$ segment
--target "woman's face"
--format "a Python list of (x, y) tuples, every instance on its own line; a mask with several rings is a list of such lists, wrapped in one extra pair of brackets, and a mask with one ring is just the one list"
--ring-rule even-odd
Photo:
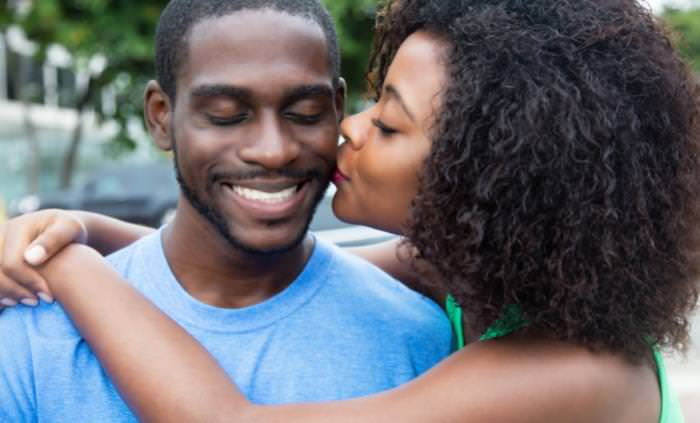
[(387, 73), (379, 102), (362, 113), (346, 118), (341, 125), (341, 131), (346, 141), (341, 147), (338, 156), (338, 169), (333, 179), (338, 189), (332, 205), (335, 213), (340, 219), (350, 222), (367, 225), (395, 233), (402, 233), (407, 221), (410, 205), (418, 190), (420, 169), (431, 148), (431, 128), (435, 120), (435, 114), (441, 103), (440, 92), (446, 81), (446, 69), (442, 59), (445, 43), (434, 36), (424, 32), (417, 32), (406, 39), (398, 51)]

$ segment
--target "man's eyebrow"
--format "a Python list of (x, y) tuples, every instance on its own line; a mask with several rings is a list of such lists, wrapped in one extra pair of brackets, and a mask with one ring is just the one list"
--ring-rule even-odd
[(215, 84), (211, 84), (209, 85), (200, 85), (191, 90), (191, 96), (197, 98), (227, 97), (233, 99), (243, 101), (248, 101), (252, 96), (251, 90), (231, 85)]
[(391, 96), (397, 100), (401, 107), (411, 120), (415, 123), (415, 116), (408, 107), (399, 92), (394, 86), (389, 84), (384, 87), (385, 92), (387, 96)]
[(307, 98), (314, 97), (323, 97), (333, 99), (335, 94), (334, 90), (331, 86), (323, 84), (319, 84), (315, 85), (304, 85), (292, 88), (285, 95), (285, 104), (290, 105)]

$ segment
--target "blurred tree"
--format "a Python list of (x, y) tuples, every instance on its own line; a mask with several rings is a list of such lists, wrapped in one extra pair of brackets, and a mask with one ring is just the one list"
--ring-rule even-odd
[(9, 0), (0, 0), (0, 28), (4, 28), (10, 21), (10, 15), (11, 11), (10, 2)]
[[(161, 0), (121, 0), (117, 2), (106, 0), (42, 0), (32, 2), (28, 12), (16, 17), (16, 23), (22, 27), (29, 38), (38, 44), (40, 57), (44, 56), (51, 44), (63, 45), (73, 55), (75, 71), (84, 77), (76, 88), (71, 106), (77, 111), (79, 118), (63, 157), (63, 162), (60, 173), (60, 188), (68, 188), (71, 184), (83, 134), (85, 110), (95, 111), (98, 117), (112, 119), (119, 123), (120, 131), (115, 141), (127, 148), (133, 148), (134, 144), (128, 134), (128, 120), (139, 112), (141, 101), (134, 103), (127, 101), (135, 91), (143, 91), (143, 83), (153, 74), (152, 55), (153, 33), (160, 11), (168, 1)], [(115, 97), (115, 109), (108, 111), (103, 110), (102, 93), (109, 85)], [(117, 79), (126, 82), (115, 86)]]
[(349, 90), (348, 108), (350, 112), (355, 112), (363, 107), (362, 97), (366, 90), (366, 82), (365, 78), (373, 34), (375, 14), (376, 14), (377, 0), (324, 0), (323, 2), (333, 16), (336, 23), (342, 54), (342, 73), (348, 84)]
[[(14, 13), (9, 0), (0, 0), (0, 30), (12, 24), (20, 26), (31, 40), (38, 44), (37, 60), (42, 60), (51, 46), (57, 44), (66, 48), (73, 56), (73, 65), (77, 74), (85, 76), (77, 87), (70, 105), (80, 116), (64, 155), (60, 178), (61, 188), (67, 188), (71, 184), (82, 139), (85, 111), (94, 111), (101, 120), (110, 119), (118, 122), (121, 130), (109, 148), (113, 152), (127, 151), (134, 148), (135, 142), (129, 135), (129, 123), (142, 115), (142, 94), (145, 83), (154, 76), (153, 60), (154, 50), (153, 39), (158, 18), (168, 0), (32, 0), (24, 14)], [(359, 100), (365, 89), (364, 75), (372, 37), (376, 0), (323, 0), (337, 24), (343, 58), (343, 74), (348, 82), (350, 95), (349, 108), (352, 112), (361, 107)], [(102, 96), (107, 88), (114, 97), (113, 107), (106, 107)]]
[(662, 16), (666, 23), (680, 36), (677, 44), (681, 52), (694, 68), (696, 72), (700, 72), (700, 6), (695, 8), (684, 10), (672, 8), (666, 8), (663, 13)]

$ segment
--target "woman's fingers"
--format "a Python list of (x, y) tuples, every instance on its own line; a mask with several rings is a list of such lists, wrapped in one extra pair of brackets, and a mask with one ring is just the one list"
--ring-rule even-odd
[[(58, 214), (52, 221), (41, 230), (23, 251), (23, 259), (29, 264), (33, 266), (37, 266), (42, 264), (55, 255), (66, 246), (78, 240), (82, 240), (86, 238), (86, 232), (85, 228), (81, 222), (70, 215), (66, 214)], [(27, 234), (31, 233), (31, 228), (26, 229)]]
[(19, 303), (31, 306), (38, 304), (40, 299), (46, 302), (54, 302), (48, 283), (34, 267), (44, 263), (55, 255), (66, 246), (74, 242), (85, 239), (87, 235), (85, 227), (81, 221), (66, 211), (58, 210), (46, 210), (14, 218), (0, 227), (0, 306), (11, 307)]
[(30, 306), (35, 306), (39, 304), (39, 298), (30, 290), (14, 281), (14, 280), (6, 276), (4, 273), (0, 272), (0, 306), (5, 307), (13, 307), (19, 304)]

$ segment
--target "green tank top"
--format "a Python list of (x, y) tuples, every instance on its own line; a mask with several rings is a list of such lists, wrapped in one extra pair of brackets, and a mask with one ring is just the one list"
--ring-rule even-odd
[[(657, 347), (652, 346), (653, 354), (657, 370), (658, 379), (660, 384), (661, 404), (661, 410), (659, 423), (685, 423), (678, 398), (668, 381), (663, 356)], [(508, 335), (518, 330), (527, 325), (527, 321), (523, 319), (520, 311), (517, 306), (506, 307), (505, 315), (490, 327), (486, 331), (480, 338), (481, 341), (493, 339)], [(462, 349), (465, 345), (463, 326), (462, 310), (451, 295), (447, 297), (446, 304), (446, 309), (448, 317), (452, 325), (455, 335), (455, 350)]]

